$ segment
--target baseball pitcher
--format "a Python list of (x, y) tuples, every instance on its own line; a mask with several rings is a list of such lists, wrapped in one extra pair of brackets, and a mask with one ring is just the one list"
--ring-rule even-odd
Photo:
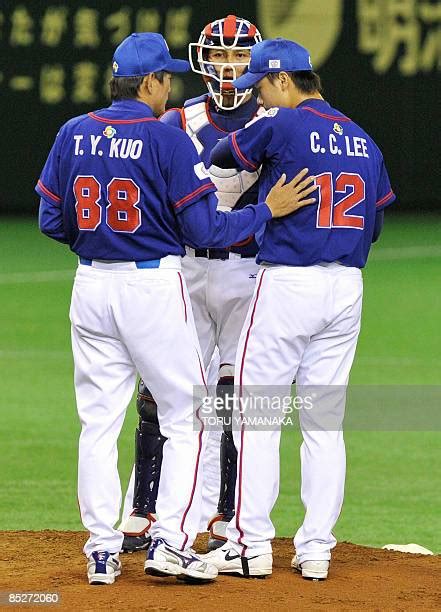
[[(267, 223), (260, 239), (258, 261), (260, 265), (256, 286), (239, 342), (235, 370), (235, 384), (243, 404), (239, 403), (240, 426), (233, 433), (238, 455), (238, 480), (236, 490), (236, 515), (227, 528), (228, 543), (223, 547), (203, 557), (224, 573), (264, 576), (272, 572), (271, 539), (275, 536), (270, 514), (278, 494), (280, 427), (253, 432), (244, 407), (252, 405), (253, 390), (264, 385), (287, 389), (295, 376), (298, 394), (305, 408), (298, 410), (303, 439), (301, 449), (301, 495), (305, 510), (304, 520), (294, 539), (296, 553), (291, 566), (306, 578), (325, 579), (336, 540), (332, 531), (342, 508), (345, 476), (345, 448), (342, 429), (346, 388), (359, 334), (362, 298), (362, 274), (372, 242), (378, 238), (383, 220), (384, 209), (395, 200), (381, 152), (371, 137), (352, 120), (323, 99), (319, 76), (313, 72), (309, 51), (290, 40), (276, 39), (259, 43), (252, 48), (249, 71), (234, 82), (236, 88), (256, 87), (267, 112), (259, 119), (220, 142), (212, 152), (211, 161), (221, 167), (236, 167), (252, 171), (262, 167), (258, 197), (262, 199), (280, 169), (290, 177), (305, 165), (315, 174), (318, 191), (317, 204), (278, 221)], [(311, 389), (310, 406), (306, 401)]]

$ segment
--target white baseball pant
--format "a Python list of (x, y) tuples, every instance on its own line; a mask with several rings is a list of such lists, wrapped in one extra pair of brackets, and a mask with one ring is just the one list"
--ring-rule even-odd
[[(202, 510), (200, 532), (206, 531), (208, 519), (213, 515), (219, 494), (220, 485), (219, 448), (221, 432), (208, 431), (203, 462)], [(124, 499), (122, 515), (121, 516), (121, 525), (123, 525), (133, 510), (133, 504), (135, 480), (135, 466), (133, 466)], [(216, 348), (206, 373), (207, 383), (208, 386), (216, 386), (218, 380), (219, 368), (219, 354)]]
[[(360, 270), (333, 263), (306, 267), (264, 266), (259, 272), (253, 297), (241, 335), (237, 352), (235, 385), (246, 399), (253, 387), (264, 384), (289, 388), (294, 376), (298, 385), (321, 385), (346, 387), (355, 352), (360, 325), (362, 298), (362, 278)], [(332, 531), (340, 512), (343, 500), (346, 463), (344, 439), (341, 429), (345, 406), (340, 393), (340, 401), (329, 407), (333, 414), (333, 430), (326, 430), (305, 410), (298, 411), (304, 441), (301, 446), (301, 495), (305, 510), (304, 522), (293, 538), (299, 560), (328, 560), (336, 541)], [(279, 452), (280, 430), (266, 431), (247, 431), (247, 426), (233, 432), (238, 454), (238, 475), (236, 489), (236, 515), (228, 525), (227, 536), (239, 553), (249, 556), (269, 553), (275, 533), (270, 514), (279, 492)]]
[[(187, 248), (187, 256), (183, 259), (182, 268), (186, 281), (192, 305), (196, 328), (201, 348), (204, 364), (207, 370), (208, 384), (215, 386), (220, 372), (216, 368), (217, 363), (233, 366), (235, 361), (237, 346), (241, 331), (254, 290), (256, 277), (259, 267), (253, 258), (242, 258), (238, 255), (231, 253), (229, 259), (225, 260), (195, 257), (193, 249)], [(220, 490), (220, 440), (222, 431), (208, 431), (207, 446), (204, 461), (203, 500), (200, 531), (205, 531), (210, 518), (216, 513)], [(216, 357), (217, 350), (219, 354), (218, 361)]]
[(157, 505), (158, 520), (152, 528), (152, 537), (163, 537), (170, 545), (179, 548), (191, 546), (199, 527), (201, 506), (201, 460), (206, 435), (195, 427), (193, 421), (193, 386), (204, 384), (204, 372), (188, 294), (180, 269), (180, 258), (170, 256), (163, 259), (158, 269), (137, 269), (133, 262), (111, 264), (96, 262), (91, 266), (79, 265), (73, 289), (70, 314), (72, 325), (72, 341), (75, 369), (75, 386), (78, 412), (82, 427), (79, 443), (78, 496), (82, 522), (90, 534), (84, 548), (86, 556), (97, 550), (119, 551), (124, 535), (114, 527), (119, 515), (121, 500), (121, 489), (117, 466), (117, 441), (139, 372), (158, 404), (158, 415), (161, 432), (168, 438), (164, 446), (162, 472)]

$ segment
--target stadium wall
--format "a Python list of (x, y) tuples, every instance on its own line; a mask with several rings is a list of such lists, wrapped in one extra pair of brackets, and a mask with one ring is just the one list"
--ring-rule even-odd
[[(398, 3), (393, 0), (239, 0), (234, 3), (220, 0), (215, 3), (163, 0), (161, 4), (147, 0), (72, 1), (62, 0), (50, 4), (45, 0), (3, 0), (0, 9), (0, 87), (3, 113), (2, 134), (3, 148), (0, 189), (0, 214), (33, 214), (38, 202), (33, 188), (59, 126), (69, 118), (106, 105), (111, 59), (115, 46), (132, 31), (159, 31), (166, 37), (173, 55), (186, 58), (188, 42), (196, 40), (206, 22), (232, 12), (256, 22), (265, 38), (280, 36), (296, 40), (310, 49), (314, 67), (321, 74), (327, 99), (368, 131), (383, 151), (401, 211), (441, 210), (441, 173), (439, 169), (439, 107), (441, 59), (441, 1), (407, 0)], [(190, 74), (174, 77), (170, 107), (204, 91), (199, 74)]]

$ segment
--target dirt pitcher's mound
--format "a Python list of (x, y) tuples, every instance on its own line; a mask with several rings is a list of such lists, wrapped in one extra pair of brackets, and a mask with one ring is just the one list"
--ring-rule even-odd
[[(81, 552), (86, 536), (81, 532), (0, 532), (0, 588), (2, 599), (0, 609), (4, 609), (5, 593), (58, 593), (61, 601), (55, 607), (59, 609), (80, 610), (108, 609), (166, 611), (206, 610), (218, 612), (267, 609), (300, 610), (441, 610), (441, 556), (425, 556), (394, 552), (342, 543), (334, 550), (329, 579), (322, 582), (313, 582), (302, 579), (300, 575), (291, 571), (292, 543), (290, 539), (277, 539), (274, 543), (274, 574), (265, 580), (249, 580), (221, 575), (215, 583), (192, 586), (171, 578), (164, 579), (147, 576), (143, 572), (144, 552), (121, 556), (124, 570), (115, 584), (107, 586), (89, 586), (87, 582), (85, 560)], [(205, 541), (201, 536), (196, 547), (202, 553)], [(20, 603), (19, 608), (29, 607)]]

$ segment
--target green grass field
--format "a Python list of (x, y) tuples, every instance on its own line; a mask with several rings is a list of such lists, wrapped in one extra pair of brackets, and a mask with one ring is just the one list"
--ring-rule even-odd
[[(76, 258), (68, 249), (39, 234), (35, 220), (13, 220), (2, 218), (0, 224), (0, 243), (2, 247), (0, 274), (1, 454), (0, 523), (2, 530), (81, 529), (76, 500), (76, 450), (79, 427), (74, 401), (68, 308)], [(376, 245), (365, 273), (365, 292), (362, 330), (351, 378), (352, 384), (367, 385), (366, 394), (372, 385), (441, 385), (440, 287), (441, 273), (440, 217), (399, 217), (389, 214), (380, 243)], [(346, 431), (348, 470), (345, 505), (335, 531), (338, 539), (369, 545), (415, 542), (441, 553), (441, 485), (440, 462), (441, 434), (439, 429), (431, 431)], [(283, 435), (281, 494), (273, 515), (278, 535), (292, 536), (303, 518), (299, 496), (299, 433), (291, 431)], [(132, 401), (119, 444), (122, 485), (127, 483), (133, 455), (133, 433), (136, 421), (136, 410)]]

